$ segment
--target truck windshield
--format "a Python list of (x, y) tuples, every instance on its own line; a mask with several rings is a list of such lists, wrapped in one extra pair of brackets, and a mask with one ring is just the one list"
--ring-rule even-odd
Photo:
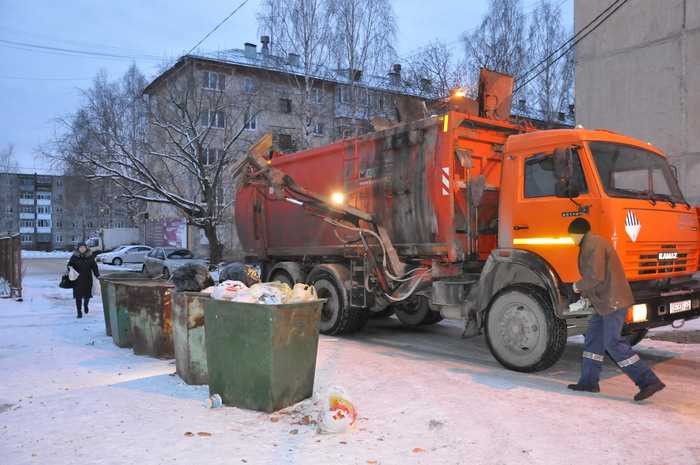
[(662, 157), (652, 152), (637, 147), (607, 142), (588, 142), (600, 177), (608, 195), (616, 197), (639, 198), (684, 203), (685, 202), (668, 162)]

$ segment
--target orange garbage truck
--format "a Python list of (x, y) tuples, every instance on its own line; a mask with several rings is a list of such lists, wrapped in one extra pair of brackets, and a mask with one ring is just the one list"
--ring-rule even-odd
[(606, 130), (572, 129), (540, 130), (510, 117), (511, 77), (483, 72), (478, 98), (455, 97), (442, 114), (316, 148), (284, 155), (263, 149), (265, 160), (253, 164), (237, 197), (235, 213), (240, 240), (248, 256), (261, 262), (267, 280), (313, 283), (321, 297), (328, 299), (322, 312), (321, 333), (335, 335), (360, 331), (369, 318), (393, 314), (407, 326), (434, 324), (444, 318), (463, 320), (467, 337), (484, 334), (492, 355), (506, 368), (527, 372), (545, 369), (561, 358), (568, 336), (584, 333), (591, 310), (571, 288), (578, 278), (578, 248), (567, 234), (567, 226), (577, 217), (588, 219), (594, 232), (610, 240), (621, 259), (637, 303), (629, 311), (623, 333), (634, 345), (652, 328), (700, 317), (700, 285), (692, 276), (698, 269), (698, 213), (684, 199), (672, 168), (662, 150), (648, 143)]

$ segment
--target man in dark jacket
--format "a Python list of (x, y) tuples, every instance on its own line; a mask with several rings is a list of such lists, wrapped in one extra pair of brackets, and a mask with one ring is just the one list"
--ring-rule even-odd
[(570, 384), (567, 388), (577, 391), (599, 392), (599, 379), (605, 352), (614, 360), (623, 371), (633, 380), (640, 390), (633, 398), (639, 402), (666, 387), (653, 372), (621, 337), (621, 332), (628, 310), (635, 302), (621, 262), (616, 251), (608, 241), (600, 236), (590, 233), (590, 224), (584, 219), (578, 218), (569, 225), (568, 232), (580, 247), (578, 262), (581, 279), (574, 284), (574, 291), (581, 294), (589, 300), (594, 310), (585, 337), (581, 376), (577, 384)]
[(99, 271), (97, 265), (93, 256), (86, 244), (81, 242), (69, 260), (68, 267), (72, 268), (78, 273), (78, 277), (73, 283), (73, 297), (75, 298), (77, 313), (77, 318), (82, 318), (81, 306), (86, 315), (89, 313), (89, 301), (92, 296), (93, 276), (99, 277)]

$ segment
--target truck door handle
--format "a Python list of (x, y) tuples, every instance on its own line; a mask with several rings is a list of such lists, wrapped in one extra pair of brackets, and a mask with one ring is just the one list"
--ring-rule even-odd
[(529, 228), (529, 226), (525, 225), (515, 225), (513, 228), (513, 230), (517, 231), (522, 230), (528, 230)]

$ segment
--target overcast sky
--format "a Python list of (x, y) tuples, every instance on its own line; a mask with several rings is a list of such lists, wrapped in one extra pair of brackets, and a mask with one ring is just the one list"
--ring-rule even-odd
[[(80, 88), (88, 87), (91, 80), (100, 69), (105, 69), (111, 77), (121, 76), (133, 60), (150, 79), (164, 59), (176, 57), (188, 50), (239, 4), (242, 0), (209, 0), (197, 2), (169, 0), (121, 0), (117, 1), (73, 0), (0, 0), (0, 147), (13, 143), (21, 169), (29, 171), (46, 171), (45, 162), (34, 155), (38, 148), (49, 141), (56, 129), (55, 118), (72, 113), (80, 102)], [(457, 40), (462, 32), (476, 27), (486, 9), (487, 0), (444, 0), (437, 2), (422, 0), (392, 0), (399, 25), (397, 48), (399, 55), (409, 55), (430, 41), (440, 39), (462, 50)], [(199, 47), (204, 50), (240, 48), (245, 41), (258, 42), (255, 16), (259, 0), (251, 0)], [(571, 22), (573, 0), (562, 0), (565, 17)], [(541, 0), (523, 0), (525, 11), (530, 11)], [(100, 57), (74, 53), (65, 50), (87, 51), (108, 55)], [(55, 48), (51, 50), (38, 50), (21, 44), (31, 44)]]

